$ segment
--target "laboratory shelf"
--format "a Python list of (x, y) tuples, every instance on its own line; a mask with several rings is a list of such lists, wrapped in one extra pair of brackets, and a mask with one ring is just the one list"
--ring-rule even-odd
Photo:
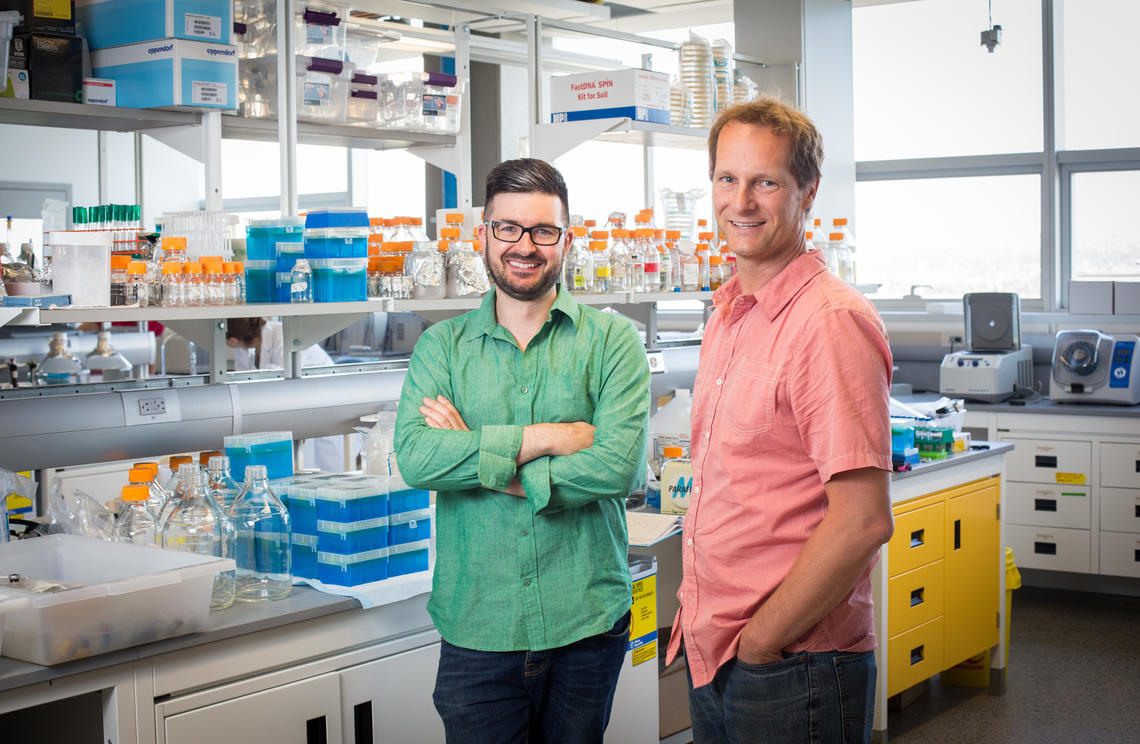
[[(297, 141), (301, 144), (340, 146), (368, 149), (401, 149), (418, 146), (453, 146), (456, 142), (455, 135), (392, 129), (381, 129), (349, 124), (297, 122)], [(277, 142), (279, 137), (278, 120), (268, 118), (245, 118), (235, 115), (222, 116), (222, 138)]]
[(177, 126), (196, 125), (200, 124), (200, 111), (175, 111), (129, 108), (51, 101), (0, 98), (0, 123), (21, 125), (92, 130), (130, 132), (151, 130)]
[(143, 308), (136, 306), (94, 307), (38, 308), (38, 317), (31, 315), (27, 316), (27, 322), (31, 324), (119, 321), (168, 321), (214, 319), (259, 316), (289, 316), (293, 317), (356, 314), (379, 312), (389, 309), (386, 301), (377, 299), (353, 302), (313, 303), (296, 304), (284, 303), (261, 303), (183, 307), (170, 307), (156, 306)]
[(703, 128), (674, 126), (633, 120), (627, 117), (619, 117), (537, 125), (535, 132), (534, 156), (549, 160), (555, 159), (578, 145), (590, 140), (647, 146), (702, 150), (707, 147), (708, 130)]

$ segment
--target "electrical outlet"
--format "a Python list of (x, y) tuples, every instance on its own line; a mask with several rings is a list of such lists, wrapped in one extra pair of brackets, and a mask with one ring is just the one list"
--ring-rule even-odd
[(647, 352), (648, 365), (652, 374), (655, 373), (663, 373), (666, 371), (664, 357), (662, 352)]
[(160, 397), (159, 398), (139, 399), (138, 404), (139, 414), (145, 416), (160, 415), (166, 413), (166, 404), (164, 399)]
[(961, 333), (949, 332), (942, 332), (941, 337), (940, 346), (945, 347), (949, 347), (953, 346), (956, 350), (964, 344), (964, 339)]

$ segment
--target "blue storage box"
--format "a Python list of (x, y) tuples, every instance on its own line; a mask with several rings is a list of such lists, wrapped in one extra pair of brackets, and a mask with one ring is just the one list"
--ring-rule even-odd
[(358, 208), (342, 208), (315, 210), (311, 211), (306, 215), (304, 236), (305, 248), (305, 257), (312, 259), (357, 258), (367, 258), (367, 243), (370, 227), (366, 211)]
[(291, 302), (292, 279), (292, 271), (276, 271), (275, 277), (274, 301), (280, 303), (287, 303)]
[(422, 540), (414, 542), (388, 547), (388, 578), (427, 570), (429, 563), (429, 540)]
[(227, 455), (230, 459), (232, 477), (240, 482), (244, 481), (246, 467), (250, 465), (265, 465), (269, 480), (293, 476), (293, 441), (291, 432), (262, 432), (224, 437), (224, 447)]
[(907, 450), (915, 447), (915, 430), (912, 424), (892, 424), (891, 429), (892, 439), (891, 446), (892, 452), (896, 452), (901, 453)]
[(310, 259), (314, 302), (322, 302), (363, 301), (367, 299), (367, 273), (368, 257), (358, 258), (342, 258)]
[(430, 492), (422, 489), (416, 489), (408, 487), (401, 480), (398, 484), (394, 482), (390, 485), (389, 502), (389, 513), (394, 514), (424, 510), (430, 507)]
[(429, 539), (431, 534), (431, 509), (426, 509), (392, 514), (388, 519), (388, 545), (392, 546), (422, 540)]
[(115, 47), (91, 52), (92, 74), (96, 77), (114, 80), (116, 84), (116, 102), (119, 107), (144, 108), (186, 106), (231, 109), (236, 108), (237, 80), (237, 53), (235, 47), (224, 44), (213, 44), (181, 39), (162, 39), (141, 43)]
[(292, 573), (294, 577), (301, 578), (318, 579), (318, 539), (315, 535), (294, 533), (292, 537)]
[(303, 240), (299, 239), (295, 241), (278, 241), (276, 244), (276, 250), (277, 272), (291, 272), (298, 258), (304, 257), (305, 253), (304, 244)]
[(342, 522), (318, 520), (317, 525), (319, 542), (318, 547), (321, 552), (345, 554), (353, 554), (377, 549), (388, 546), (388, 517), (380, 517), (354, 522)]
[(243, 263), (246, 287), (246, 303), (252, 303), (277, 302), (276, 260), (248, 260)]
[[(251, 220), (246, 229), (246, 252), (247, 260), (273, 260), (278, 258), (282, 252), (291, 252), (299, 254), (303, 252), (303, 241), (304, 219), (295, 217), (277, 219)], [(293, 268), (291, 263), (284, 267), (278, 265), (278, 272)]]
[(294, 533), (317, 536), (317, 515), (316, 498), (317, 492), (315, 487), (302, 484), (292, 484), (276, 486), (272, 482), (270, 486), (285, 502), (290, 514)]
[(75, 0), (76, 17), (83, 25), (87, 35), (89, 49), (93, 51), (142, 42), (173, 38), (222, 44), (230, 44), (233, 24), (232, 0)]
[(317, 516), (318, 520), (348, 523), (388, 516), (388, 500), (387, 485), (382, 478), (369, 476), (335, 478), (317, 489)]
[(388, 578), (388, 547), (350, 555), (343, 555), (334, 553), (318, 552), (318, 579), (324, 583), (345, 586), (354, 586)]

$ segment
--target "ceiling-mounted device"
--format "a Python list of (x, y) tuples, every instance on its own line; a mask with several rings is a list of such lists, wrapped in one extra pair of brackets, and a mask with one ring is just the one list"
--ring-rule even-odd
[(1053, 353), (1049, 396), (1053, 401), (1069, 402), (1104, 403), (1130, 405), (1140, 403), (1140, 372), (1136, 368), (1135, 359), (1140, 337), (1132, 335), (1112, 336), (1096, 330), (1067, 330), (1058, 332)]
[(992, 2), (988, 3), (989, 17), (989, 27), (980, 32), (980, 45), (986, 47), (989, 53), (993, 53), (996, 47), (1000, 44), (1001, 40), (1002, 26), (992, 22)]

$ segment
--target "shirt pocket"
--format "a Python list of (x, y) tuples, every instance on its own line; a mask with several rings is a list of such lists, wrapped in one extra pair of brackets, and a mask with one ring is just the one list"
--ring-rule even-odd
[(726, 421), (735, 435), (752, 436), (770, 431), (773, 425), (775, 406), (775, 395), (779, 370), (777, 366), (744, 357), (730, 372), (721, 405), (724, 407)]
[(588, 378), (585, 373), (569, 373), (567, 374), (551, 375), (546, 381), (545, 392), (540, 406), (544, 416), (537, 420), (545, 422), (574, 422), (578, 421), (593, 422), (593, 406), (590, 393)]

